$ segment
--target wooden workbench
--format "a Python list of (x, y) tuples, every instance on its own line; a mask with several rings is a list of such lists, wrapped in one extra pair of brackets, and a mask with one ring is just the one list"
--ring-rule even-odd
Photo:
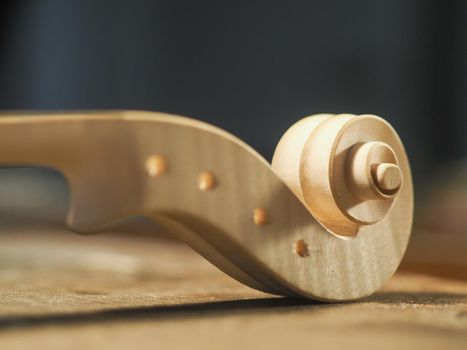
[(75, 235), (60, 229), (3, 228), (0, 237), (0, 349), (147, 349), (164, 348), (187, 349), (237, 349), (252, 348), (285, 349), (357, 348), (386, 349), (467, 349), (467, 282), (437, 278), (413, 273), (399, 273), (376, 295), (358, 302), (343, 304), (326, 304), (272, 296), (245, 287), (222, 273), (186, 247), (167, 238), (140, 236), (131, 237), (131, 233), (109, 234), (86, 237)]

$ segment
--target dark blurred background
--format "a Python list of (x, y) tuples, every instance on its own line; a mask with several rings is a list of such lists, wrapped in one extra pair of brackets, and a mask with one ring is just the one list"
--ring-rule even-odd
[(92, 109), (113, 108), (158, 110), (196, 117), (224, 128), (245, 140), (269, 159), (279, 138), (288, 126), (304, 115), (321, 112), (375, 113), (386, 118), (400, 131), (417, 175), (467, 153), (467, 1), (400, 0), (308, 1), (72, 1), (52, 0), (20, 1), (2, 1), (1, 9), (0, 66), (0, 109)]
[(162, 111), (191, 116), (217, 125), (240, 137), (269, 159), (280, 136), (294, 122), (305, 115), (323, 112), (373, 113), (384, 117), (394, 125), (404, 141), (412, 164), (418, 196), (422, 196), (433, 182), (433, 175), (453, 163), (462, 163), (467, 153), (467, 1), (404, 0), (304, 1), (70, 1), (57, 0), (15, 1), (1, 1), (0, 10), (0, 109), (141, 109)]

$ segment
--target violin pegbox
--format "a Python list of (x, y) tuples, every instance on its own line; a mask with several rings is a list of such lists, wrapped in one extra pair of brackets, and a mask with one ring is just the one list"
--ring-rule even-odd
[(29, 165), (50, 167), (61, 172), (68, 180), (71, 196), (67, 223), (71, 230), (83, 233), (96, 233), (104, 231), (129, 217), (143, 216), (165, 227), (169, 233), (187, 244), (223, 271), (244, 284), (269, 293), (328, 301), (354, 300), (374, 293), (393, 275), (403, 256), (410, 236), (413, 213), (413, 191), (409, 163), (402, 144), (396, 132), (386, 121), (374, 115), (324, 114), (307, 117), (294, 124), (284, 135), (277, 146), (271, 165), (249, 146), (234, 136), (218, 128), (196, 120), (162, 113), (135, 111), (109, 111), (27, 115), (4, 115), (0, 120), (0, 165), (11, 166)]

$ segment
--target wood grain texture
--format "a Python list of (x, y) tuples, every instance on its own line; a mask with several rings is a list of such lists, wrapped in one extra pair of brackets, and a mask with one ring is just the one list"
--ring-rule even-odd
[[(144, 216), (162, 225), (176, 237), (184, 241), (225, 272), (248, 286), (271, 293), (330, 301), (352, 300), (372, 294), (391, 277), (401, 260), (409, 239), (412, 217), (412, 187), (408, 163), (402, 144), (390, 126), (377, 117), (345, 115), (329, 117), (313, 134), (330, 125), (330, 129), (319, 135), (320, 144), (325, 144), (329, 152), (321, 152), (311, 145), (316, 140), (308, 134), (304, 149), (294, 149), (291, 153), (313, 152), (307, 158), (312, 162), (324, 155), (320, 170), (331, 160), (335, 167), (344, 169), (346, 162), (344, 157), (356, 143), (378, 141), (391, 146), (398, 158), (397, 165), (402, 170), (403, 182), (396, 196), (387, 199), (361, 200), (342, 190), (347, 182), (342, 172), (325, 178), (341, 189), (334, 196), (334, 188), (330, 187), (331, 196), (316, 197), (314, 203), (307, 200), (315, 197), (313, 190), (305, 195), (305, 207), (278, 167), (273, 171), (268, 163), (246, 144), (222, 130), (194, 120), (160, 113), (115, 111), (31, 116), (20, 115), (0, 117), (0, 164), (4, 166), (34, 165), (49, 167), (62, 172), (70, 184), (71, 200), (67, 223), (75, 231), (90, 233), (103, 231), (129, 217)], [(319, 204), (323, 198), (331, 198), (337, 208), (344, 202), (346, 215), (356, 218), (354, 237), (346, 238), (331, 233), (333, 228), (316, 219), (309, 203)], [(208, 192), (200, 188), (199, 175), (209, 173), (216, 180)], [(386, 211), (378, 219), (364, 224), (362, 217), (378, 212), (380, 207)], [(369, 171), (363, 177), (374, 187)], [(320, 177), (320, 172), (307, 180)]]
[(89, 237), (78, 236), (66, 231), (48, 228), (42, 231), (35, 227), (1, 231), (0, 241), (0, 349), (38, 349), (147, 349), (162, 348), (179, 349), (300, 348), (304, 347), (360, 349), (465, 349), (467, 345), (467, 283), (407, 273), (397, 273), (393, 279), (377, 293), (360, 301), (346, 304), (327, 304), (272, 296), (249, 288), (229, 278), (184, 246), (166, 239), (150, 239), (136, 236), (107, 234)]

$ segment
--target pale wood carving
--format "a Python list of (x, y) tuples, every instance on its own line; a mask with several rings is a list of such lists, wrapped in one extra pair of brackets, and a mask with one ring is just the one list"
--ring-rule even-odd
[(413, 211), (413, 192), (409, 164), (402, 144), (393, 128), (381, 118), (371, 115), (318, 115), (302, 119), (288, 130), (279, 143), (271, 165), (246, 144), (224, 131), (210, 125), (191, 119), (154, 112), (114, 111), (32, 115), (8, 114), (0, 118), (0, 166), (21, 166), (28, 165), (54, 168), (64, 174), (70, 184), (71, 200), (67, 223), (72, 230), (83, 233), (94, 233), (103, 231), (129, 217), (144, 216), (162, 225), (226, 273), (248, 286), (271, 293), (333, 301), (353, 300), (371, 294), (390, 278), (400, 263), (410, 236)]

